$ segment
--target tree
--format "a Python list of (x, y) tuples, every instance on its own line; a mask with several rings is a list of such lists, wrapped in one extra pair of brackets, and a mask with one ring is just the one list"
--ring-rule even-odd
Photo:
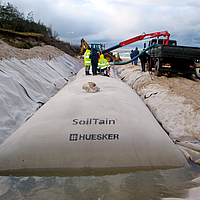
[(4, 28), (8, 29), (15, 30), (15, 29), (19, 23), (23, 21), (24, 19), (24, 14), (19, 12), (16, 7), (15, 7), (9, 3), (8, 2), (6, 6), (6, 4), (0, 6), (0, 17), (1, 23), (2, 23)]
[(27, 16), (27, 20), (30, 22), (34, 22), (33, 11), (32, 11), (30, 12), (29, 12)]
[(53, 39), (56, 39), (58, 37), (58, 33), (55, 29), (53, 35)]
[(24, 13), (19, 12), (18, 9), (11, 4), (10, 3), (6, 3), (8, 4), (0, 5), (0, 27), (2, 28), (11, 30), (19, 32), (29, 32), (40, 33), (47, 36), (55, 38), (59, 35), (58, 34), (55, 30), (53, 34), (52, 31), (52, 25), (49, 26), (51, 27), (46, 27), (39, 19), (38, 23), (34, 22), (34, 16), (33, 11), (30, 11), (28, 14), (26, 19), (25, 20)]

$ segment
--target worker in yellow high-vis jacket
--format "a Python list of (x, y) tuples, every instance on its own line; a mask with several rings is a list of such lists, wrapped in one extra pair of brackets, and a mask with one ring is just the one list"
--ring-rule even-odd
[(91, 51), (88, 49), (87, 49), (84, 55), (85, 70), (85, 74), (87, 75), (91, 75), (89, 72), (91, 64), (91, 59), (89, 58)]
[(103, 54), (101, 54), (100, 57), (98, 66), (100, 70), (101, 74), (101, 75), (108, 76), (110, 75), (108, 75), (110, 67), (110, 66), (107, 60), (108, 59), (105, 59)]

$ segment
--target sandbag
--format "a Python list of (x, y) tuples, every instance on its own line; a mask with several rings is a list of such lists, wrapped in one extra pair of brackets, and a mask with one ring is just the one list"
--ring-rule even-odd
[[(154, 168), (177, 167), (185, 166), (188, 164), (184, 156), (168, 136), (136, 93), (127, 85), (116, 79), (99, 75), (97, 76), (84, 76), (84, 68), (78, 74), (76, 80), (63, 88), (42, 107), (25, 123), (0, 146), (0, 171), (26, 169), (32, 170), (39, 169), (83, 169), (87, 168), (98, 169), (131, 168), (138, 167)], [(99, 89), (97, 92), (92, 93), (82, 89), (82, 86), (89, 82), (94, 82)]]

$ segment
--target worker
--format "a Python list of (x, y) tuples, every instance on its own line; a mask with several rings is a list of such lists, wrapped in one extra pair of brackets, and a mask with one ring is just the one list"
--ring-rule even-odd
[[(134, 57), (133, 50), (131, 50), (130, 57), (132, 60)], [(133, 61), (132, 64), (133, 66)]]
[[(134, 52), (134, 57), (136, 57), (139, 53), (137, 46), (133, 52)], [(134, 65), (137, 65), (138, 61), (138, 59), (137, 57), (134, 61)]]
[[(139, 56), (139, 57), (141, 61), (142, 72), (145, 72), (145, 63), (147, 62), (148, 58), (148, 56), (146, 52), (144, 52), (144, 53)], [(144, 48), (143, 50), (145, 50)]]
[(101, 72), (100, 64), (99, 59), (100, 61), (100, 57), (102, 53), (102, 51), (100, 51), (98, 61), (97, 71), (100, 72)]
[(109, 63), (108, 63), (107, 59), (105, 59), (103, 54), (101, 54), (100, 57), (99, 62), (99, 66), (101, 74), (101, 75), (106, 76), (110, 76), (108, 74), (110, 67)]
[(92, 72), (94, 76), (97, 75), (98, 60), (99, 56), (99, 55), (95, 48), (92, 48), (92, 50), (89, 57), (91, 60), (92, 68)]
[(91, 52), (90, 49), (87, 49), (84, 55), (85, 70), (85, 74), (87, 75), (91, 75), (89, 72), (91, 63), (91, 59), (89, 57)]

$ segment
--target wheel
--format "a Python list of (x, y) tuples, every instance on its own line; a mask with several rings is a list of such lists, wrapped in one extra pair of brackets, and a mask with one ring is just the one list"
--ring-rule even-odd
[(161, 74), (162, 73), (158, 70), (160, 70), (160, 66), (161, 64), (159, 59), (157, 59), (155, 64), (155, 68), (154, 73), (156, 76), (160, 76)]
[(104, 55), (105, 59), (107, 59), (108, 62), (113, 62), (112, 56), (108, 54)]

